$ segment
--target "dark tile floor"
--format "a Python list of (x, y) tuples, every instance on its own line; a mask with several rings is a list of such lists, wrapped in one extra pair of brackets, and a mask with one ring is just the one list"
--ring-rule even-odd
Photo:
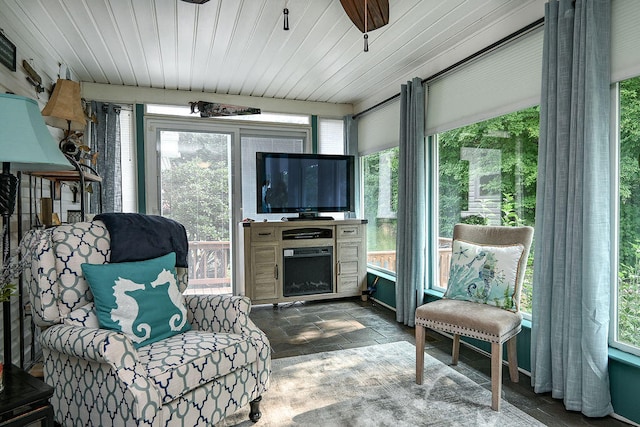
[[(401, 341), (415, 343), (414, 330), (395, 321), (395, 312), (371, 301), (363, 302), (359, 299), (352, 299), (287, 304), (254, 306), (250, 317), (267, 335), (272, 345), (274, 359), (306, 354)], [(610, 417), (595, 419), (585, 417), (579, 413), (566, 411), (562, 402), (551, 398), (550, 394), (537, 395), (531, 390), (529, 377), (521, 373), (519, 384), (511, 383), (505, 366), (503, 383), (504, 397), (508, 402), (549, 426), (626, 426), (626, 424)], [(463, 345), (460, 351), (460, 363), (453, 368), (490, 390), (490, 358)], [(450, 364), (451, 339), (428, 330), (425, 352), (446, 364)]]

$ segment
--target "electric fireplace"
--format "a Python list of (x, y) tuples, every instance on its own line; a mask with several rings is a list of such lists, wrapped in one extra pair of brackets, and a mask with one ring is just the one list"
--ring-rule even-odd
[(304, 247), (288, 248), (283, 250), (284, 267), (283, 270), (283, 296), (290, 297), (327, 293), (333, 292), (333, 246), (323, 246), (321, 247)]

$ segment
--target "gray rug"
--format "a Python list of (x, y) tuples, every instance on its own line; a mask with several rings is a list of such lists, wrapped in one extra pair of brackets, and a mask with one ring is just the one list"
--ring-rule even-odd
[[(407, 342), (393, 343), (272, 360), (271, 386), (261, 402), (262, 419), (255, 426), (476, 426), (540, 426), (544, 425), (505, 401), (501, 401), (501, 413), (490, 410), (491, 393), (468, 378), (430, 356), (425, 354), (424, 385), (415, 385), (415, 346)], [(248, 420), (248, 407), (226, 419), (222, 426), (246, 426), (255, 425)]]

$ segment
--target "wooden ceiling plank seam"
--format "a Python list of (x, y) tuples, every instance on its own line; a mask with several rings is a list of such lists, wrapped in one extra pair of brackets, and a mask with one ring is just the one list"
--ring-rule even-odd
[[(113, 30), (113, 37), (114, 43), (119, 47), (119, 52), (112, 54), (117, 67), (120, 71), (121, 78), (124, 85), (138, 86), (139, 83), (134, 69), (136, 60), (131, 56), (123, 37), (122, 26), (118, 24), (118, 19), (113, 9), (113, 5), (110, 1), (106, 1), (105, 4), (106, 13), (109, 18), (110, 23)], [(111, 42), (107, 45), (111, 50)], [(123, 7), (127, 7), (130, 5), (126, 5)]]
[[(290, 57), (300, 56), (303, 59), (298, 63), (301, 65), (306, 63), (309, 58), (308, 51), (317, 48), (326, 37), (327, 32), (324, 32), (323, 39), (319, 42), (313, 39), (314, 32), (322, 27), (324, 18), (329, 19), (332, 18), (326, 18), (331, 11), (337, 9), (329, 7), (332, 6), (328, 3), (320, 15), (306, 32), (302, 39), (291, 53)], [(304, 67), (289, 67), (282, 63), (280, 70), (275, 77), (265, 89), (265, 94), (269, 97), (278, 97), (278, 93), (285, 84), (291, 85), (291, 76), (297, 70)], [(309, 44), (314, 44), (314, 46), (306, 46)], [(335, 25), (335, 18), (332, 23)], [(319, 33), (322, 31), (316, 31)]]
[(133, 14), (132, 18), (135, 23), (135, 39), (138, 43), (143, 57), (146, 64), (146, 71), (149, 77), (149, 87), (161, 88), (165, 81), (161, 47), (158, 33), (157, 16), (157, 12), (154, 4), (150, 1), (136, 1), (129, 3)]
[(217, 93), (217, 79), (214, 77), (217, 75), (218, 67), (224, 66), (222, 59), (227, 48), (228, 44), (232, 42), (231, 37), (233, 29), (233, 22), (230, 23), (226, 17), (234, 17), (233, 21), (235, 21), (235, 17), (237, 13), (237, 3), (220, 0), (220, 8), (218, 15), (217, 25), (213, 41), (210, 52), (211, 59), (206, 74), (208, 77), (205, 83), (204, 92), (210, 92)]
[[(27, 4), (23, 2), (16, 2), (16, 6), (20, 8), (26, 19), (24, 28), (41, 35), (42, 45), (49, 50), (56, 53), (60, 61), (68, 65), (77, 77), (90, 75), (90, 73), (71, 46), (60, 27), (46, 9), (40, 0), (36, 2)], [(50, 24), (47, 26), (36, 24), (39, 22), (46, 22)], [(61, 40), (61, 43), (51, 44), (55, 40)]]
[[(453, 17), (452, 8), (446, 14), (436, 14), (436, 19), (431, 22), (424, 22), (428, 16), (423, 16), (423, 18), (410, 28), (405, 28), (403, 32), (398, 35), (397, 39), (407, 41), (399, 45), (393, 41), (389, 43), (385, 43), (385, 46), (393, 45), (394, 49), (384, 56), (385, 60), (379, 63), (375, 73), (371, 73), (372, 69), (365, 69), (359, 79), (353, 80), (357, 83), (367, 81), (374, 78), (373, 82), (377, 85), (381, 84), (385, 82), (399, 74), (404, 75), (402, 71), (407, 72), (411, 72), (411, 67), (402, 66), (398, 69), (398, 64), (402, 64), (406, 62), (405, 58), (412, 57), (431, 42), (445, 36), (443, 34), (449, 34), (446, 29), (450, 28), (455, 26), (459, 21)], [(446, 23), (450, 19), (456, 20), (451, 25), (447, 25), (445, 30), (433, 28), (440, 24)], [(435, 47), (431, 47), (427, 52), (418, 55), (422, 57), (431, 55)], [(450, 43), (456, 39), (446, 36), (444, 42)], [(408, 55), (399, 52), (405, 52), (410, 48), (412, 53)], [(417, 47), (408, 47), (414, 43), (420, 43)], [(358, 86), (351, 86), (354, 91), (359, 91)], [(411, 30), (416, 28), (420, 29), (417, 34)], [(429, 35), (427, 39), (421, 36), (425, 34)], [(437, 45), (440, 46), (440, 42), (433, 42)], [(410, 34), (409, 38), (402, 36)], [(344, 81), (344, 75), (341, 81)], [(394, 46), (398, 46), (397, 50)], [(405, 81), (404, 77), (401, 81)]]
[(291, 36), (291, 30), (295, 25), (301, 14), (299, 10), (293, 9), (289, 6), (289, 26), (290, 30), (286, 31), (279, 25), (282, 23), (282, 16), (279, 8), (275, 15), (266, 15), (268, 19), (264, 25), (268, 30), (268, 35), (258, 54), (254, 55), (249, 66), (246, 68), (247, 72), (242, 82), (240, 93), (249, 96), (255, 92), (256, 85), (258, 80), (257, 76), (265, 70), (268, 66), (265, 62), (265, 56), (269, 56), (267, 52), (271, 52), (272, 46), (276, 46), (281, 47)]
[(112, 18), (114, 27), (118, 36), (118, 40), (127, 59), (133, 82), (132, 86), (151, 86), (151, 77), (148, 64), (145, 59), (144, 50), (140, 39), (140, 35), (139, 31), (135, 31), (136, 26), (135, 13), (132, 3), (108, 2), (107, 7)]
[(42, 74), (43, 79), (42, 83), (45, 88), (49, 89), (51, 83), (55, 82), (58, 76), (59, 70), (58, 64), (62, 61), (55, 50), (47, 49), (37, 49), (44, 44), (43, 34), (33, 31), (24, 32), (18, 30), (29, 24), (29, 18), (14, 0), (11, 4), (6, 4), (0, 17), (0, 28), (4, 29), (4, 34), (17, 46), (22, 46), (23, 48), (17, 52), (18, 58), (22, 57), (27, 60), (34, 69)]
[[(254, 96), (265, 96), (265, 89), (275, 77), (283, 65), (290, 66), (296, 66), (296, 58), (292, 58), (288, 51), (289, 40), (297, 40), (298, 34), (305, 29), (309, 21), (313, 21), (314, 17), (312, 16), (310, 10), (318, 10), (320, 1), (304, 2), (301, 9), (293, 8), (293, 5), (288, 5), (289, 10), (290, 30), (286, 31), (280, 27), (282, 16), (275, 22), (272, 44), (273, 48), (268, 49), (264, 52), (261, 52), (259, 62), (263, 66), (257, 68), (252, 71), (254, 77), (251, 80), (252, 85), (248, 88), (247, 95)], [(295, 20), (292, 13), (295, 11)], [(297, 6), (301, 6), (298, 2)]]
[[(97, 20), (93, 9), (89, 8), (87, 4), (87, 0), (80, 0), (79, 4), (71, 5), (68, 10), (74, 20), (79, 23), (78, 27), (88, 46), (92, 46), (91, 53), (92, 56), (97, 62), (101, 52), (108, 58), (107, 64), (101, 67), (106, 77), (108, 83), (119, 84), (125, 84), (126, 80), (124, 79), (120, 67), (127, 69), (131, 75), (132, 73), (130, 61), (125, 57), (126, 61), (119, 61), (113, 47), (121, 48), (121, 53), (125, 52), (115, 25), (113, 17), (108, 8), (106, 2), (95, 2), (94, 7), (103, 8), (97, 12), (102, 19)], [(117, 74), (118, 80), (114, 82), (109, 76), (113, 73)], [(107, 41), (108, 37), (115, 42)], [(92, 41), (94, 37), (98, 42)], [(97, 44), (101, 49), (96, 48)], [(107, 17), (102, 17), (102, 13)], [(79, 15), (82, 10), (82, 16)]]
[[(439, 0), (406, 0), (391, 3), (389, 24), (370, 33), (370, 52), (363, 53), (361, 32), (350, 20), (339, 3), (334, 0), (298, 1), (272, 0), (232, 2), (225, 0), (212, 0), (206, 5), (188, 5), (177, 0), (0, 0), (0, 8), (13, 11), (25, 24), (10, 26), (38, 51), (49, 70), (54, 70), (57, 62), (65, 63), (79, 80), (100, 82), (105, 81), (167, 89), (198, 90), (234, 95), (347, 104), (363, 106), (397, 92), (400, 84), (412, 77), (431, 75), (511, 32), (543, 16), (545, 0), (465, 0), (443, 2)], [(290, 31), (282, 30), (282, 9), (286, 4), (289, 9)], [(179, 13), (177, 7), (197, 7), (195, 15)], [(333, 23), (329, 18), (335, 14), (334, 7), (341, 12)], [(209, 18), (210, 11), (217, 9), (219, 13)], [(136, 16), (126, 17), (128, 9)]]
[[(458, 62), (468, 56), (468, 49), (464, 53), (459, 48), (462, 44), (475, 42), (477, 46), (472, 46), (471, 49), (475, 53), (491, 43), (486, 43), (486, 38), (481, 34), (492, 28), (498, 27), (501, 29), (500, 33), (489, 38), (494, 42), (503, 38), (523, 27), (523, 23), (512, 25), (501, 25), (500, 21), (494, 21), (490, 26), (482, 25), (474, 34), (462, 36), (446, 48), (442, 46), (435, 48), (436, 54), (424, 54), (424, 57), (416, 57), (407, 67), (412, 69), (413, 75), (417, 75), (425, 78)], [(373, 105), (377, 102), (370, 96), (365, 98), (360, 102), (358, 110), (361, 111)], [(528, 6), (519, 4), (516, 8), (526, 7)], [(514, 15), (517, 11), (513, 10), (509, 14)], [(397, 81), (397, 85), (404, 83), (401, 81)], [(447, 41), (450, 43), (455, 40), (452, 39)], [(424, 61), (428, 56), (429, 62)], [(534, 1), (527, 3), (532, 4)]]
[(195, 47), (195, 41), (197, 30), (198, 14), (200, 7), (182, 2), (178, 2), (176, 11), (177, 33), (177, 46), (176, 50), (177, 56), (177, 70), (178, 72), (177, 85), (178, 90), (192, 90), (191, 82), (193, 75), (193, 68), (195, 57), (194, 53)]
[(160, 3), (154, 2), (157, 20), (158, 31), (157, 31), (162, 58), (162, 62), (164, 71), (162, 88), (167, 89), (177, 89), (177, 42), (176, 29), (177, 25), (176, 18), (176, 14), (177, 2), (166, 2)]
[(196, 19), (194, 25), (194, 36), (191, 61), (191, 73), (189, 81), (190, 85), (192, 91), (200, 91), (203, 85), (204, 75), (203, 71), (208, 63), (208, 49), (210, 41), (213, 36), (213, 26), (208, 24), (204, 8), (198, 8), (196, 14)]
[[(250, 60), (250, 64), (243, 68), (245, 70), (245, 75), (240, 85), (239, 94), (245, 94), (249, 95), (253, 92), (256, 82), (255, 74), (265, 68), (260, 66), (262, 63), (262, 59), (266, 52), (270, 51), (270, 46), (275, 45), (281, 45), (280, 40), (284, 39), (285, 35), (283, 33), (285, 32), (279, 25), (282, 19), (279, 9), (276, 15), (265, 14), (266, 17), (272, 16), (271, 19), (267, 19), (264, 25), (269, 31), (268, 35), (265, 39), (263, 46), (259, 51), (260, 53), (252, 56)], [(290, 28), (295, 25), (290, 9)]]
[(304, 66), (291, 67), (287, 75), (280, 79), (280, 85), (274, 92), (276, 97), (285, 98), (297, 99), (297, 95), (293, 95), (296, 87), (302, 84), (305, 77), (310, 73), (316, 73), (322, 63), (332, 51), (335, 51), (337, 45), (345, 38), (348, 33), (340, 21), (342, 11), (332, 7), (327, 9), (314, 27), (315, 33), (323, 33), (323, 39), (317, 40), (311, 30), (303, 43), (299, 49), (303, 58), (300, 64)]
[[(333, 74), (332, 79), (332, 86), (343, 82), (347, 79), (358, 82), (368, 82), (361, 74), (357, 78), (353, 78), (355, 70), (361, 69), (363, 74), (375, 68), (376, 69), (389, 59), (389, 55), (402, 51), (394, 42), (406, 33), (407, 26), (402, 24), (405, 17), (420, 16), (424, 19), (424, 14), (420, 9), (421, 3), (417, 2), (404, 11), (396, 11), (398, 17), (393, 20), (394, 26), (386, 26), (370, 36), (369, 43), (370, 51), (375, 50), (377, 55), (372, 56), (367, 53), (361, 52), (350, 60), (343, 63), (342, 67)], [(322, 99), (329, 99), (328, 86), (316, 88), (310, 95), (312, 97), (316, 96)], [(452, 2), (437, 3), (436, 8), (443, 8), (448, 11), (452, 6)], [(344, 83), (341, 87), (332, 89), (334, 94), (341, 94), (349, 85)], [(424, 28), (424, 32), (432, 31), (432, 27)], [(433, 8), (427, 14), (427, 16), (435, 13)], [(453, 6), (456, 7), (465, 2), (461, 2)], [(380, 55), (384, 59), (376, 60)], [(415, 24), (409, 27), (420, 27)], [(392, 40), (387, 39), (394, 36)]]
[[(446, 34), (445, 41), (457, 38), (461, 31), (473, 31), (469, 25), (463, 25), (463, 30), (456, 30), (451, 37), (451, 33), (450, 28), (459, 28), (461, 20), (456, 12), (463, 7), (466, 12), (463, 18), (468, 18), (472, 21), (476, 19), (477, 10), (476, 7), (478, 4), (474, 2), (462, 2), (445, 11), (445, 13), (437, 15), (437, 18), (429, 28), (424, 30), (422, 33), (428, 33), (430, 32), (439, 36)], [(402, 72), (410, 72), (412, 71), (403, 65), (407, 61), (404, 59), (414, 55), (402, 55), (398, 58), (398, 52), (403, 52), (404, 50), (400, 48), (395, 50), (389, 55), (385, 55), (385, 61), (380, 62), (376, 69), (379, 73), (372, 74), (369, 69), (364, 69), (364, 75), (359, 79), (351, 79), (350, 74), (354, 72), (347, 67), (342, 70), (342, 76), (334, 82), (335, 85), (342, 84), (341, 89), (342, 91), (346, 90), (353, 81), (357, 82), (365, 81), (368, 79), (367, 74), (380, 81), (389, 75), (395, 76)], [(454, 21), (444, 29), (434, 31), (434, 27), (441, 23)], [(393, 72), (389, 74), (384, 73), (384, 63), (393, 64)], [(419, 40), (424, 47), (423, 39), (419, 35), (412, 38), (415, 40)], [(392, 45), (396, 46), (396, 43), (385, 43), (386, 46)], [(410, 79), (411, 75), (405, 75), (406, 79)], [(357, 88), (353, 87), (354, 92), (357, 92)], [(452, 6), (448, 1), (447, 6)], [(405, 81), (404, 77), (401, 81)], [(472, 6), (472, 9), (467, 9)]]
[(270, 7), (267, 0), (263, 0), (260, 5), (255, 11), (252, 17), (251, 29), (241, 41), (242, 47), (237, 49), (238, 53), (237, 59), (224, 70), (227, 81), (227, 94), (238, 95), (242, 93), (242, 86), (247, 76), (256, 65), (257, 52), (263, 50), (271, 38), (277, 24), (281, 12), (277, 9)]
[[(258, 43), (253, 42), (257, 38), (260, 27), (259, 23), (264, 14), (267, 2), (263, 0), (256, 8), (256, 0), (248, 2), (243, 2), (238, 13), (238, 21), (234, 29), (234, 34), (232, 42), (225, 53), (225, 58), (224, 62), (227, 64), (219, 73), (218, 78), (223, 87), (222, 91), (227, 94), (238, 94), (232, 90), (231, 83), (240, 71), (240, 68), (243, 58), (253, 55), (253, 50), (257, 48)], [(240, 23), (249, 23), (249, 31), (239, 31)]]
[(72, 11), (77, 9), (74, 7), (69, 7), (63, 0), (57, 5), (51, 8), (52, 2), (47, 2), (50, 13), (57, 13), (58, 17), (62, 17), (66, 20), (65, 25), (67, 29), (73, 29), (73, 33), (70, 34), (74, 39), (67, 38), (69, 45), (75, 52), (80, 61), (84, 63), (86, 68), (89, 70), (93, 68), (98, 77), (93, 76), (93, 81), (107, 83), (108, 79), (105, 69), (101, 62), (95, 54), (84, 34), (79, 23), (74, 19)]
[(238, 61), (237, 66), (233, 72), (234, 78), (229, 87), (229, 93), (238, 95), (241, 94), (248, 75), (254, 67), (256, 67), (258, 55), (253, 54), (257, 51), (263, 51), (272, 39), (274, 31), (284, 31), (278, 28), (277, 23), (282, 18), (279, 9), (274, 12), (274, 8), (267, 8), (267, 1), (263, 1), (258, 18), (245, 47), (246, 51), (241, 56), (240, 61)]
[[(213, 15), (213, 24), (210, 29), (209, 34), (209, 38), (205, 41), (203, 37), (202, 42), (207, 44), (202, 48), (204, 60), (204, 66), (200, 68), (199, 67), (197, 76), (194, 79), (193, 86), (195, 91), (196, 85), (197, 84), (200, 91), (206, 91), (206, 79), (209, 74), (209, 70), (212, 65), (213, 53), (214, 45), (220, 17), (221, 4), (221, 0), (218, 0), (215, 5), (215, 10), (210, 6), (209, 8), (203, 9), (210, 13), (213, 9), (215, 12)], [(199, 17), (203, 17), (202, 13)], [(204, 48), (206, 45), (206, 51)], [(197, 82), (195, 81), (197, 77)]]
[[(277, 49), (272, 52), (269, 59), (266, 63), (264, 69), (260, 74), (261, 78), (256, 84), (252, 91), (252, 96), (262, 96), (269, 97), (266, 93), (266, 89), (277, 75), (283, 66), (296, 66), (295, 58), (292, 58), (286, 43), (282, 43)], [(308, 11), (312, 8), (320, 8), (319, 1), (315, 1), (307, 3), (305, 8), (297, 25), (289, 30), (285, 40), (293, 39), (310, 27), (317, 17)]]
[[(345, 39), (340, 41), (345, 45), (333, 50), (325, 61), (325, 68), (321, 73), (323, 78), (320, 80), (330, 85), (337, 74), (349, 63), (357, 60), (363, 55), (373, 56), (377, 59), (379, 56), (378, 52), (371, 49), (369, 53), (362, 52), (362, 46), (360, 37), (354, 37), (356, 30), (349, 30), (345, 35)], [(406, 1), (398, 5), (398, 10), (394, 11), (393, 20), (392, 25), (388, 26), (381, 30), (387, 30), (392, 31), (395, 25), (402, 25), (401, 17), (408, 16), (408, 12), (412, 10), (415, 6), (415, 2), (411, 5)], [(308, 84), (304, 89), (308, 95), (307, 99), (312, 99), (313, 95), (320, 87), (316, 84), (314, 89), (310, 89)], [(343, 19), (348, 24), (350, 29), (354, 26), (345, 14)], [(375, 40), (376, 36), (374, 33), (372, 40)], [(370, 41), (370, 48), (372, 44)]]
[[(228, 20), (232, 22), (230, 29), (229, 36), (229, 42), (225, 44), (220, 62), (224, 64), (226, 69), (227, 61), (231, 52), (240, 22), (240, 17), (244, 2), (244, 0), (240, 0), (236, 5), (235, 12), (232, 19)], [(219, 93), (226, 94), (225, 86), (221, 84), (222, 79), (221, 77), (224, 72), (219, 72), (215, 74), (214, 92)]]

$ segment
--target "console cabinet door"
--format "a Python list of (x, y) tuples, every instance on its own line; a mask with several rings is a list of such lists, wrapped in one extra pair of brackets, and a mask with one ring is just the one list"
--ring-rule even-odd
[(251, 298), (257, 301), (265, 299), (272, 299), (278, 297), (278, 285), (280, 277), (280, 267), (278, 264), (278, 245), (265, 245), (263, 246), (252, 246), (251, 251), (251, 256), (253, 281), (252, 293)]
[(353, 237), (350, 239), (342, 239), (338, 238), (337, 245), (337, 292), (343, 294), (359, 295), (366, 278), (366, 265), (364, 261), (365, 257), (365, 246), (360, 230), (353, 231), (353, 228), (349, 228), (345, 227), (349, 233), (343, 234), (338, 229), (338, 236)]

